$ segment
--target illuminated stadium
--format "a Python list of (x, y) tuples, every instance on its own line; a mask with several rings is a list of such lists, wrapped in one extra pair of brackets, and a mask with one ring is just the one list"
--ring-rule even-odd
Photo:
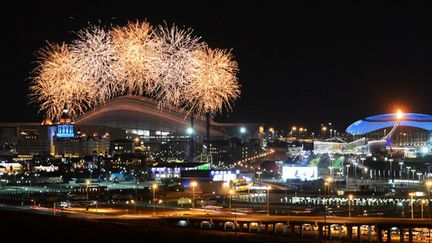
[(413, 113), (403, 113), (399, 110), (397, 113), (376, 115), (355, 122), (346, 129), (346, 132), (350, 134), (355, 138), (363, 137), (367, 138), (369, 150), (373, 147), (381, 147), (381, 149), (385, 147), (398, 148), (404, 149), (406, 154), (410, 152), (415, 153), (421, 152), (423, 153), (427, 153), (431, 150), (432, 140), (432, 115)]
[[(189, 136), (188, 129), (191, 125), (190, 117), (186, 117), (185, 113), (173, 107), (166, 106), (161, 110), (158, 106), (157, 102), (149, 98), (138, 96), (122, 96), (108, 102), (102, 106), (88, 112), (83, 115), (76, 120), (76, 125), (80, 127), (83, 126), (101, 126), (111, 128), (119, 128), (125, 130), (128, 138), (139, 136), (144, 140), (160, 137), (158, 138), (177, 136)], [(239, 136), (239, 127), (244, 127), (247, 131), (246, 138), (254, 138), (258, 136), (258, 124), (222, 123), (211, 121), (210, 135), (213, 137), (224, 137)], [(200, 137), (205, 136), (206, 132), (206, 124), (203, 117), (195, 117), (194, 122), (194, 134)]]
[[(357, 121), (349, 126), (346, 130), (346, 132), (352, 135), (363, 135), (382, 129), (393, 127), (399, 120), (396, 113), (394, 114), (384, 114), (368, 117), (364, 119)], [(432, 130), (432, 115), (421, 114), (417, 113), (404, 113), (402, 118), (398, 126), (403, 127), (408, 127), (417, 128), (431, 132)]]

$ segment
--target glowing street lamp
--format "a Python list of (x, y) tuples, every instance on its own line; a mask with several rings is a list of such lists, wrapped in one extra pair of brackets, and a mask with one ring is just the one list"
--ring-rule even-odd
[(240, 132), (241, 134), (245, 134), (247, 131), (248, 130), (244, 127), (240, 127)]
[(134, 205), (134, 214), (136, 214), (136, 204), (135, 200), (131, 199), (130, 202), (130, 203)]
[(324, 140), (325, 135), (326, 130), (327, 132), (327, 127), (325, 126), (324, 125), (321, 129), (322, 133), (322, 137)]
[(270, 192), (271, 188), (269, 185), (267, 188), (267, 215), (271, 214), (270, 213)]
[(273, 137), (274, 133), (274, 129), (273, 128), (269, 128), (269, 131), (272, 135)]
[(191, 183), (193, 193), (192, 202), (192, 207), (194, 210), (195, 206), (195, 187), (197, 186), (197, 182), (194, 181), (192, 182)]
[(87, 202), (89, 199), (89, 190), (90, 180), (86, 180), (86, 194)]
[(352, 206), (353, 196), (351, 193), (348, 197), (349, 211), (349, 217), (351, 217), (351, 208)]
[(421, 217), (423, 220), (424, 216), (424, 205), (425, 201), (423, 198), (421, 201)]
[(412, 192), (410, 193), (409, 194), (410, 198), (411, 214), (411, 219), (415, 218), (414, 217), (414, 213), (413, 202), (413, 197), (416, 195), (414, 194), (416, 193)]
[(155, 212), (155, 205), (156, 195), (156, 191), (158, 187), (158, 186), (157, 184), (153, 184), (152, 186), (153, 192), (153, 203), (152, 201), (153, 207), (153, 214), (157, 214)]
[(327, 188), (329, 184), (326, 180), (324, 183), (324, 195), (327, 195)]
[(232, 198), (233, 194), (235, 194), (234, 190), (230, 190), (229, 192), (230, 196), (229, 205), (229, 209), (233, 208), (232, 207)]
[(331, 184), (333, 180), (332, 177), (328, 177), (327, 179), (326, 177), (325, 184), (326, 185), (328, 189), (327, 190), (328, 194), (331, 194)]

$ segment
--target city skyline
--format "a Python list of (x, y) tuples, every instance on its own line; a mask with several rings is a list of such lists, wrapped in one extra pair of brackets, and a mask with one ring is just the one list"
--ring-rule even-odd
[(195, 29), (194, 33), (207, 41), (211, 47), (232, 48), (234, 56), (239, 64), (239, 81), (242, 86), (242, 97), (235, 102), (233, 112), (217, 116), (218, 121), (261, 122), (279, 129), (287, 129), (293, 125), (305, 126), (312, 130), (318, 130), (319, 124), (330, 122), (339, 130), (343, 130), (354, 121), (372, 115), (394, 112), (399, 107), (405, 112), (432, 113), (432, 109), (428, 104), (428, 91), (431, 87), (428, 81), (432, 76), (428, 71), (431, 53), (432, 34), (426, 27), (429, 18), (426, 11), (406, 11), (392, 6), (388, 9), (336, 9), (290, 8), (282, 10), (266, 9), (253, 4), (242, 8), (219, 6), (212, 8), (194, 8), (190, 6), (170, 5), (150, 6), (135, 4), (128, 7), (117, 8), (113, 5), (105, 5), (103, 9), (91, 4), (84, 11), (78, 7), (59, 12), (60, 7), (38, 5), (13, 9), (1, 18), (6, 21), (19, 12), (20, 17), (15, 21), (8, 21), (5, 31), (6, 35), (1, 41), (3, 46), (7, 46), (4, 55), (6, 60), (1, 81), (5, 84), (0, 101), (6, 104), (13, 99), (14, 105), (3, 106), (6, 115), (0, 121), (42, 121), (43, 115), (37, 115), (37, 107), (33, 104), (28, 105), (28, 91), (30, 71), (34, 68), (35, 54), (47, 41), (57, 43), (71, 40), (74, 32), (92, 23), (100, 23), (107, 26), (111, 24), (123, 24), (130, 20), (146, 20), (155, 25), (164, 21)]
[(257, 2), (229, 4), (214, 1), (210, 7), (203, 4), (126, 1), (111, 3), (96, 0), (91, 2), (25, 3), (8, 4), (0, 18), (3, 24), (1, 41), (2, 55), (0, 100), (2, 104), (0, 123), (0, 206), (2, 242), (58, 241), (103, 242), (145, 241), (174, 242), (322, 242), (329, 241), (370, 242), (432, 242), (432, 107), (430, 101), (432, 86), (432, 37), (430, 8), (415, 8), (386, 4), (372, 7), (352, 6), (306, 6)]

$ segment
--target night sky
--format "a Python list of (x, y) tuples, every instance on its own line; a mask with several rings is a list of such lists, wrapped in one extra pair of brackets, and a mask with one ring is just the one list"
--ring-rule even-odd
[(423, 7), (417, 9), (395, 6), (383, 6), (373, 9), (361, 7), (338, 8), (310, 7), (285, 7), (265, 2), (245, 4), (241, 6), (221, 5), (215, 0), (213, 6), (187, 5), (161, 3), (157, 6), (149, 5), (148, 1), (120, 1), (116, 4), (110, 5), (105, 3), (79, 4), (75, 1), (64, 1), (65, 5), (16, 3), (16, 7), (8, 8), (4, 7), (1, 16), (1, 64), (0, 80), (2, 85), (0, 91), (1, 121), (41, 121), (43, 116), (37, 113), (37, 106), (29, 105), (27, 97), (30, 71), (34, 68), (35, 52), (47, 42), (68, 42), (75, 37), (73, 32), (85, 27), (87, 23), (124, 24), (129, 20), (148, 20), (152, 25), (162, 24), (164, 20), (170, 23), (193, 28), (197, 34), (212, 47), (232, 48), (240, 68), (239, 79), (242, 86), (242, 98), (236, 102), (232, 113), (219, 115), (216, 120), (239, 122), (261, 122), (284, 130), (293, 125), (302, 125), (316, 131), (323, 122), (331, 122), (340, 130), (357, 120), (370, 115), (392, 112), (398, 107), (406, 111), (432, 114), (432, 18), (431, 9)]

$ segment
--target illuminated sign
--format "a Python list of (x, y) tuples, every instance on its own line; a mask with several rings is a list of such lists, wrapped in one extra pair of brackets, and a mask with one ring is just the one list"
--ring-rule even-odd
[(73, 138), (74, 136), (73, 125), (59, 125), (58, 128), (56, 135), (57, 137), (62, 138)]
[(305, 180), (317, 180), (318, 178), (318, 171), (317, 167), (299, 167), (283, 166), (282, 177), (284, 180), (289, 179), (299, 179), (304, 181)]
[(213, 181), (220, 181), (227, 182), (232, 181), (237, 179), (237, 171), (211, 171), (211, 173), (210, 173), (213, 179)]

